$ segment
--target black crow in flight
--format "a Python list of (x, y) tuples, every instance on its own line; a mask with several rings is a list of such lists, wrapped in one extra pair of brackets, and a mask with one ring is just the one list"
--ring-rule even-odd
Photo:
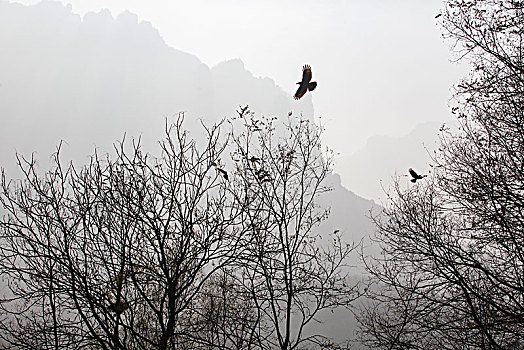
[(299, 86), (294, 96), (296, 100), (300, 99), (308, 90), (312, 91), (316, 88), (317, 84), (316, 82), (311, 82), (312, 77), (312, 73), (311, 68), (309, 65), (304, 65), (303, 68), (303, 72), (302, 81), (296, 83), (300, 85)]
[(411, 182), (416, 183), (417, 180), (420, 180), (428, 176), (426, 175), (420, 175), (415, 172), (412, 168), (409, 168), (408, 171), (409, 173), (412, 177)]

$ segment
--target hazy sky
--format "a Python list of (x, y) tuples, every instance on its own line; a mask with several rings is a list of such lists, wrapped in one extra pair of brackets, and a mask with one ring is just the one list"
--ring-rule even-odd
[[(138, 15), (139, 20), (149, 21), (160, 33), (168, 45), (192, 54), (211, 67), (225, 60), (240, 58), (244, 63), (246, 69), (258, 77), (269, 77), (288, 94), (294, 110), (301, 109), (292, 98), (304, 64), (310, 64), (319, 87), (311, 94), (316, 117), (321, 117), (326, 128), (325, 143), (339, 154), (334, 168), (341, 176), (343, 186), (366, 198), (383, 199), (384, 190), (394, 174), (405, 174), (409, 166), (423, 172), (429, 172), (426, 146), (436, 145), (433, 131), (439, 129), (436, 122), (431, 128), (419, 126), (428, 121), (452, 121), (448, 106), (452, 85), (466, 73), (466, 67), (451, 62), (450, 43), (443, 40), (435, 16), (443, 5), (441, 0), (202, 0), (147, 0), (60, 0), (65, 4), (71, 4), (73, 12), (80, 14), (107, 8), (114, 17), (127, 10)], [(27, 5), (40, 2), (36, 0), (11, 0)], [(227, 93), (231, 85), (224, 81), (223, 92)], [(375, 135), (387, 135), (383, 139)], [(411, 133), (415, 128), (419, 134)]]
[[(188, 0), (184, 1), (136, 0), (62, 0), (73, 5), (73, 11), (80, 14), (107, 8), (116, 16), (126, 9), (138, 15), (140, 19), (150, 21), (159, 31), (169, 45), (193, 54), (210, 66), (231, 58), (241, 58), (247, 69), (257, 76), (266, 76), (271, 78), (290, 95), (294, 93), (302, 64), (307, 63), (313, 67), (313, 74), (319, 85), (313, 96), (316, 116), (321, 116), (327, 127), (326, 143), (342, 155), (351, 154), (363, 146), (370, 136), (381, 134), (396, 136), (407, 134), (417, 124), (424, 121), (445, 120), (450, 117), (447, 105), (450, 95), (449, 89), (464, 71), (450, 62), (449, 45), (442, 40), (434, 17), (443, 3), (439, 0), (332, 0), (326, 1), (300, 0)], [(39, 1), (17, 1), (24, 4), (32, 4)]]

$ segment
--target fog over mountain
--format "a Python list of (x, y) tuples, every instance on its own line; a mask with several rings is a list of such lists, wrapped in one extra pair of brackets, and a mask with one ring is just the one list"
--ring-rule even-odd
[[(385, 193), (388, 189), (393, 177), (407, 175), (408, 168), (412, 167), (420, 173), (427, 173), (432, 169), (428, 166), (431, 162), (431, 153), (438, 148), (438, 132), (443, 123), (433, 122), (428, 122), (417, 125), (411, 132), (402, 137), (374, 136), (369, 139), (365, 147), (351, 155), (337, 158), (335, 169), (356, 169), (349, 172), (345, 171), (346, 176), (341, 180), (344, 186), (355, 190), (358, 195), (374, 199), (380, 202), (385, 199)], [(410, 178), (405, 177), (407, 184)], [(370, 178), (375, 180), (370, 182)]]
[[(173, 121), (180, 111), (185, 113), (187, 126), (194, 131), (201, 118), (210, 123), (235, 114), (239, 105), (247, 105), (258, 115), (286, 117), (289, 111), (313, 120), (314, 110), (310, 94), (297, 102), (270, 78), (253, 76), (239, 59), (227, 61), (210, 68), (194, 56), (166, 45), (157, 30), (148, 22), (138, 22), (136, 15), (127, 12), (114, 16), (107, 11), (87, 14), (83, 17), (73, 13), (70, 7), (51, 1), (45, 1), (29, 7), (0, 0), (0, 131), (0, 166), (6, 169), (8, 177), (19, 177), (15, 162), (16, 151), (27, 156), (34, 152), (42, 170), (49, 169), (51, 155), (60, 141), (64, 140), (63, 151), (65, 159), (73, 159), (76, 165), (86, 164), (95, 147), (102, 153), (111, 152), (113, 143), (122, 139), (125, 132), (127, 138), (141, 136), (146, 149), (155, 153), (154, 144), (163, 137), (166, 118)], [(367, 217), (375, 202), (360, 197), (342, 186), (340, 175), (332, 174), (327, 180), (334, 190), (321, 197), (320, 204), (331, 209), (331, 217), (318, 229), (327, 232), (338, 230), (345, 232), (347, 241), (359, 241), (373, 232), (373, 226)], [(354, 319), (347, 311), (327, 316), (325, 326), (330, 336), (341, 339), (350, 334), (355, 325)], [(359, 257), (355, 253), (351, 262), (356, 263)]]
[[(310, 94), (297, 103), (268, 77), (257, 78), (247, 71), (239, 58), (209, 68), (196, 57), (166, 45), (159, 33), (149, 22), (138, 22), (137, 16), (127, 11), (115, 17), (107, 11), (89, 13), (82, 17), (72, 12), (71, 7), (52, 1), (46, 1), (30, 6), (0, 1), (0, 116), (2, 124), (0, 142), (0, 165), (15, 177), (19, 175), (15, 170), (15, 151), (28, 156), (34, 151), (42, 169), (47, 169), (50, 156), (60, 141), (64, 139), (63, 152), (66, 158), (74, 159), (77, 164), (84, 164), (95, 147), (102, 153), (110, 152), (114, 142), (122, 139), (125, 132), (128, 138), (141, 136), (147, 150), (163, 137), (165, 120), (173, 120), (181, 111), (186, 113), (186, 125), (191, 128), (202, 119), (210, 123), (234, 114), (239, 105), (249, 105), (251, 110), (260, 115), (287, 116), (288, 111), (313, 119), (313, 107)], [(324, 202), (332, 207), (332, 216), (326, 227), (347, 231), (349, 238), (359, 239), (372, 230), (366, 215), (373, 202), (360, 198), (342, 187), (339, 175), (333, 175), (334, 190)]]
[(251, 110), (260, 114), (286, 115), (292, 109), (307, 116), (314, 115), (311, 99), (305, 99), (291, 108), (292, 99), (268, 78), (256, 78), (246, 70), (240, 60), (224, 62), (211, 69), (202, 63), (194, 56), (167, 46), (156, 29), (148, 22), (138, 22), (136, 15), (126, 12), (114, 17), (107, 11), (86, 14), (83, 18), (71, 12), (71, 8), (56, 2), (47, 1), (28, 6), (0, 1), (0, 43), (2, 50), (0, 57), (0, 111), (3, 133), (0, 143), (2, 150), (2, 163), (13, 160), (14, 150), (27, 154), (35, 149), (43, 156), (49, 155), (61, 138), (68, 143), (66, 150), (77, 156), (89, 155), (95, 145), (105, 151), (114, 141), (121, 139), (124, 132), (132, 136), (143, 135), (144, 141), (157, 140), (162, 136), (165, 119), (184, 111), (190, 124), (200, 118), (212, 122), (234, 114), (239, 105), (250, 105)]

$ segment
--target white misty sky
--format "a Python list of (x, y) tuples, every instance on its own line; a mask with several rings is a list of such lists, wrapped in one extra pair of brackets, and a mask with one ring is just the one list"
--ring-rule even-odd
[[(407, 134), (416, 124), (426, 121), (441, 121), (449, 119), (447, 104), (450, 97), (449, 89), (462, 73), (459, 66), (450, 63), (449, 45), (442, 40), (434, 18), (442, 4), (441, 0), (331, 0), (327, 1), (313, 0), (170, 0), (61, 0), (72, 5), (74, 12), (82, 14), (106, 8), (115, 16), (126, 10), (136, 13), (140, 19), (150, 21), (159, 31), (168, 44), (178, 49), (194, 54), (209, 66), (233, 58), (242, 58), (247, 69), (257, 76), (268, 76), (292, 96), (300, 78), (301, 66), (306, 63), (312, 65), (314, 78), (319, 84), (313, 96), (316, 117), (322, 117), (327, 126), (326, 143), (342, 155), (349, 155), (361, 148), (369, 137), (378, 134), (397, 136)], [(16, 0), (24, 4), (32, 4), (39, 1)]]
[[(395, 173), (403, 174), (410, 165), (427, 173), (427, 153), (419, 139), (428, 140), (433, 133), (399, 139), (395, 139), (408, 134), (419, 125), (428, 121), (447, 122), (452, 119), (448, 107), (452, 85), (466, 73), (466, 67), (451, 62), (450, 43), (443, 40), (435, 16), (443, 5), (442, 0), (186, 0), (59, 0), (65, 4), (70, 4), (74, 13), (82, 14), (108, 8), (114, 17), (127, 10), (138, 15), (139, 20), (149, 21), (160, 33), (168, 45), (195, 55), (210, 67), (229, 59), (240, 58), (250, 72), (259, 77), (269, 77), (292, 97), (296, 89), (295, 83), (301, 78), (301, 66), (306, 63), (312, 66), (314, 80), (318, 82), (318, 87), (312, 94), (316, 117), (321, 117), (326, 128), (325, 143), (338, 153), (335, 170), (341, 174), (343, 185), (366, 198), (380, 198), (383, 193), (381, 182), (387, 184)], [(40, 0), (10, 0), (29, 5)], [(389, 138), (375, 138), (386, 134)], [(418, 140), (411, 147), (411, 140)]]

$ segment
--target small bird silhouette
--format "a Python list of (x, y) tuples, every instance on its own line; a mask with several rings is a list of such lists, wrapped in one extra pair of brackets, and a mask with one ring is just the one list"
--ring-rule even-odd
[(108, 309), (114, 312), (118, 315), (122, 313), (128, 309), (129, 307), (128, 303), (127, 303), (124, 301), (120, 301), (116, 302), (111, 302), (108, 308)]
[(228, 181), (228, 175), (227, 171), (226, 171), (222, 169), (217, 167), (216, 169), (220, 172), (226, 181)]
[(420, 175), (415, 172), (412, 168), (409, 168), (408, 170), (409, 174), (413, 177), (412, 178), (410, 181), (413, 183), (416, 183), (417, 180), (420, 180), (428, 176), (426, 175)]
[(294, 96), (296, 100), (300, 99), (308, 90), (312, 91), (316, 88), (317, 84), (316, 82), (311, 82), (312, 76), (311, 66), (307, 65), (307, 64), (303, 66), (303, 72), (302, 81), (296, 83), (300, 85), (299, 86)]

